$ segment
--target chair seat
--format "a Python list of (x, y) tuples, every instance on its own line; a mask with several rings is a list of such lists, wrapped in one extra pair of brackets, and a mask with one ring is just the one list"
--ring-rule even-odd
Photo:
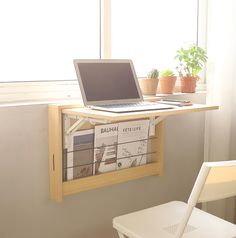
[[(182, 218), (187, 207), (186, 203), (177, 201), (173, 201), (165, 204), (146, 209), (125, 215), (117, 217), (113, 219), (113, 227), (120, 232), (129, 237), (134, 238), (167, 238), (171, 237), (173, 238), (178, 225)], [(183, 238), (236, 238), (236, 225), (233, 224), (219, 218), (196, 208), (194, 209), (184, 233)]]

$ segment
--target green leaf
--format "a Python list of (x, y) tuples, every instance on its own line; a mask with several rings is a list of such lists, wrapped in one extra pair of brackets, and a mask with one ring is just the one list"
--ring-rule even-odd
[(196, 76), (202, 69), (207, 61), (208, 58), (205, 50), (198, 46), (194, 45), (193, 45), (186, 48), (181, 47), (178, 51), (177, 49), (175, 59), (179, 61), (177, 67), (179, 75), (183, 75)]

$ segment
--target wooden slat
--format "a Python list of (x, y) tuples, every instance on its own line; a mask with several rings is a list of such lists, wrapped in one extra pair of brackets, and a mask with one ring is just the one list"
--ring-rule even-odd
[(153, 162), (158, 162), (159, 170), (160, 171), (159, 175), (163, 175), (163, 169), (164, 151), (164, 121), (162, 121), (157, 125), (156, 126), (156, 133), (155, 137), (157, 137), (157, 139), (153, 140), (152, 143), (152, 151), (157, 151), (157, 153), (155, 154), (153, 154), (152, 159)]
[(94, 176), (92, 176), (75, 180), (68, 181), (63, 183), (63, 195), (68, 195), (76, 193), (93, 189), (106, 186), (124, 182), (144, 177), (146, 176), (157, 175), (161, 173), (159, 165), (159, 163), (153, 163), (145, 165), (116, 171), (114, 171)]
[(64, 109), (61, 111), (65, 114), (76, 115), (82, 117), (86, 117), (100, 119), (109, 120), (114, 122), (115, 121), (119, 121), (137, 119), (153, 117), (158, 116), (166, 116), (182, 114), (193, 112), (197, 112), (220, 109), (219, 108), (218, 106), (211, 106), (195, 104), (191, 106), (177, 107), (172, 109), (158, 110), (142, 111), (138, 112), (120, 113), (114, 113), (102, 111), (94, 110), (87, 108), (82, 108)]
[(49, 135), (48, 133), (49, 145), (49, 153), (50, 185), (50, 193), (51, 199), (59, 202), (62, 201), (62, 133), (61, 110), (56, 106), (49, 106), (48, 115), (48, 121), (49, 129), (48, 127)]

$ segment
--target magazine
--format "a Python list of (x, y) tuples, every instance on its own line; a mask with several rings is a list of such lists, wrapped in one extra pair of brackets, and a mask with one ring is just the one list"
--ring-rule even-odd
[(116, 170), (117, 147), (117, 146), (118, 124), (108, 124), (104, 125), (101, 125), (95, 126), (94, 153), (94, 174), (97, 174), (106, 172)]
[(118, 138), (117, 161), (117, 169), (122, 169), (141, 165), (146, 164), (147, 160), (147, 150), (148, 138), (149, 124), (149, 120), (136, 120), (138, 121), (133, 121), (123, 122), (119, 123), (118, 128)]
[(79, 178), (93, 175), (93, 159), (94, 137), (94, 132), (93, 128), (88, 130), (76, 131), (76, 132), (69, 136), (68, 140), (67, 157), (67, 169), (66, 167), (67, 180), (70, 180)]

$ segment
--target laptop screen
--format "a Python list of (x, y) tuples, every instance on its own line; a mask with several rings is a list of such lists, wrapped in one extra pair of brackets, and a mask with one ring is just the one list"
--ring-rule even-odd
[(129, 101), (135, 99), (142, 100), (139, 87), (133, 67), (131, 61), (126, 61), (98, 60), (96, 63), (94, 60), (84, 62), (80, 60), (75, 60), (74, 62), (78, 77), (83, 98), (87, 105), (98, 105), (100, 101), (106, 104), (122, 101)]

